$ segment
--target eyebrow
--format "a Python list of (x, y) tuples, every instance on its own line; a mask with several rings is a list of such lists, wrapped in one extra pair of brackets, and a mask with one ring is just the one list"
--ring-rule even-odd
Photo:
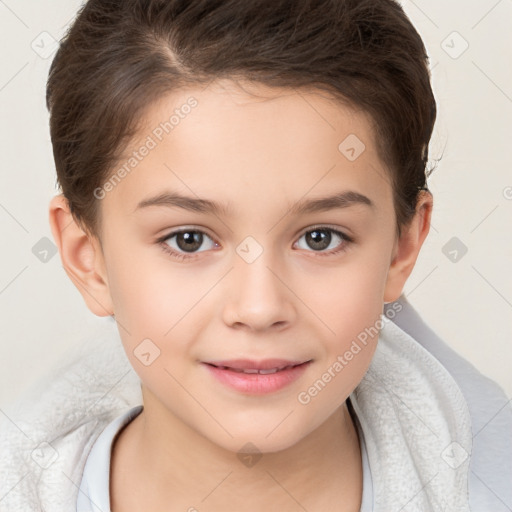
[[(229, 205), (218, 203), (210, 200), (185, 196), (175, 192), (165, 192), (156, 196), (140, 201), (134, 211), (153, 206), (177, 207), (190, 211), (209, 214), (229, 216), (231, 209)], [(320, 198), (299, 201), (289, 208), (289, 213), (293, 215), (298, 215), (349, 207), (359, 205), (364, 205), (374, 210), (375, 204), (367, 196), (355, 191), (343, 191), (333, 195)]]

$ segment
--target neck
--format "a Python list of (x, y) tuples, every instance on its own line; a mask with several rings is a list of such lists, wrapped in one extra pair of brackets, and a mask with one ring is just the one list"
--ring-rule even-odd
[[(124, 429), (118, 437), (112, 451), (112, 492), (113, 512), (130, 511), (128, 503), (137, 504), (132, 510), (200, 510), (206, 507), (210, 511), (225, 510), (228, 502), (230, 509), (247, 511), (274, 510), (339, 510), (341, 502), (345, 511), (359, 511), (362, 488), (361, 454), (357, 432), (345, 402), (326, 422), (294, 445), (278, 452), (261, 454), (236, 454), (219, 446), (190, 428), (168, 412), (151, 393), (144, 391), (144, 411)], [(146, 490), (139, 494), (136, 489)], [(169, 504), (176, 508), (169, 509)]]

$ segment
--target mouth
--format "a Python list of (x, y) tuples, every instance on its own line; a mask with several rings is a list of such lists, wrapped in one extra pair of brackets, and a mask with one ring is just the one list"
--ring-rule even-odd
[(273, 392), (283, 388), (291, 383), (300, 377), (313, 360), (299, 360), (267, 359), (261, 361), (247, 360), (211, 361), (202, 363), (216, 379), (230, 388), (243, 393), (250, 394), (261, 394)]
[(238, 359), (236, 360), (232, 360), (205, 362), (205, 363), (225, 370), (229, 370), (246, 373), (251, 373), (270, 374), (304, 364), (310, 361), (298, 360), (268, 359), (259, 361), (244, 359)]

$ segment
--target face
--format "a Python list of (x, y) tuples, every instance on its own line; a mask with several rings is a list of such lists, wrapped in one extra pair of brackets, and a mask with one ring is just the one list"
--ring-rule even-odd
[(235, 451), (249, 441), (264, 453), (284, 449), (300, 441), (332, 416), (362, 379), (374, 352), (378, 336), (366, 334), (380, 323), (389, 268), (395, 247), (395, 219), (389, 175), (378, 157), (369, 119), (321, 94), (255, 87), (242, 89), (229, 82), (214, 82), (207, 87), (180, 91), (161, 99), (148, 110), (137, 137), (116, 169), (118, 178), (98, 192), (101, 211), (102, 255), (109, 295), (126, 353), (142, 382), (147, 413), (184, 425), (220, 446)]

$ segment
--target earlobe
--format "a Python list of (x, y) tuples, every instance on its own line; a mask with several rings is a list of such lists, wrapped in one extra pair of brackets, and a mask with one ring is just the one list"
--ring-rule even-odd
[(418, 200), (415, 215), (408, 226), (404, 227), (401, 237), (396, 242), (394, 256), (389, 268), (384, 295), (384, 303), (393, 302), (399, 298), (402, 293), (405, 284), (413, 269), (423, 243), (429, 233), (433, 203), (432, 193), (426, 191), (422, 191)]
[(107, 316), (113, 314), (113, 307), (101, 248), (98, 240), (84, 231), (78, 224), (70, 212), (68, 200), (61, 194), (52, 198), (49, 207), (49, 220), (54, 240), (58, 248), (64, 270), (80, 292), (90, 310), (98, 316)]

